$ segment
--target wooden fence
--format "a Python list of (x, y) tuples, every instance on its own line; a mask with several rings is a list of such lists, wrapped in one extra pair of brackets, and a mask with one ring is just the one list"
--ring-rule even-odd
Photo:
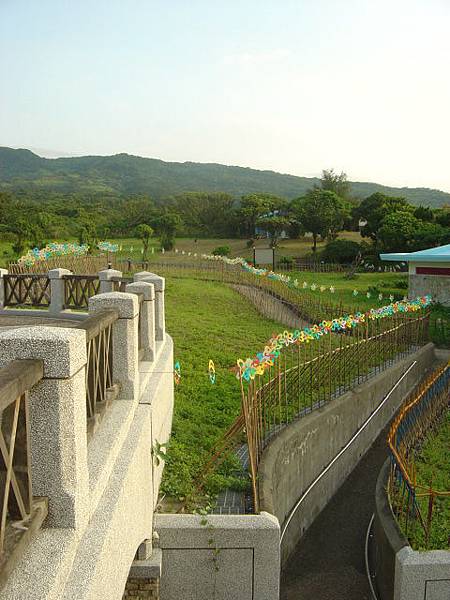
[(16, 306), (43, 307), (47, 307), (50, 303), (50, 281), (47, 275), (31, 274), (24, 274), (20, 275), (12, 274), (7, 274), (3, 276), (4, 294), (4, 305), (9, 307)]

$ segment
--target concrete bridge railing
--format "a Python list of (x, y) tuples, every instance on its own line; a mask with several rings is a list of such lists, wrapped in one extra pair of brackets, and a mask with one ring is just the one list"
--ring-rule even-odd
[[(173, 351), (171, 338), (165, 333), (164, 302), (164, 279), (150, 273), (137, 274), (124, 292), (112, 291), (116, 275), (109, 272), (99, 277), (98, 293), (88, 298), (88, 313), (75, 315), (80, 326), (63, 327), (35, 326), (0, 331), (0, 369), (12, 365), (42, 365), (40, 377), (32, 377), (24, 390), (18, 388), (20, 377), (14, 375), (12, 386), (26, 406), (30, 462), (30, 488), (34, 497), (44, 498), (49, 513), (41, 527), (27, 534), (27, 541), (2, 582), (1, 597), (6, 599), (121, 598), (135, 557), (139, 558), (144, 566), (153, 560), (151, 574), (158, 570), (158, 552), (152, 549), (153, 518), (163, 466), (153, 461), (152, 448), (169, 440), (173, 407)], [(51, 276), (53, 316), (65, 311), (61, 295), (64, 272)], [(29, 532), (27, 517), (19, 523), (12, 523), (16, 530)], [(11, 477), (0, 478), (0, 493), (11, 485)], [(3, 403), (0, 407), (2, 430), (6, 422)], [(35, 311), (23, 310), (28, 315)]]

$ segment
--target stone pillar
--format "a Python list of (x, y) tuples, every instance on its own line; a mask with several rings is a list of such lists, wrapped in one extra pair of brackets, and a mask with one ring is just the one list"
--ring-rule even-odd
[(50, 280), (50, 285), (51, 299), (49, 307), (49, 313), (52, 315), (59, 315), (64, 309), (65, 296), (63, 275), (72, 275), (70, 270), (62, 268), (57, 268), (49, 271), (48, 276)]
[(29, 391), (32, 483), (34, 496), (48, 496), (49, 513), (46, 523), (49, 527), (80, 529), (87, 523), (89, 513), (89, 491), (87, 453), (86, 393), (85, 384), (86, 344), (85, 332), (81, 329), (34, 326), (0, 332), (0, 368), (17, 359), (39, 359), (43, 361), (44, 377)]
[(140, 306), (140, 314), (141, 324), (140, 331), (140, 347), (144, 352), (143, 360), (153, 361), (155, 358), (156, 343), (155, 345), (155, 296), (154, 285), (145, 281), (139, 281), (126, 285), (126, 293), (143, 294), (143, 300)]
[(0, 268), (0, 310), (6, 307), (4, 306), (5, 298), (5, 283), (3, 277), (4, 275), (8, 274), (8, 270), (3, 268)]
[(106, 269), (98, 272), (100, 283), (99, 289), (99, 293), (108, 293), (114, 291), (114, 283), (111, 279), (118, 278), (122, 278), (122, 272), (117, 270), (111, 269)]
[(154, 285), (155, 293), (155, 317), (156, 321), (155, 330), (155, 336), (157, 341), (164, 341), (165, 337), (165, 304), (164, 300), (165, 286), (165, 278), (159, 276), (151, 272), (143, 271), (134, 275), (134, 281), (145, 281)]
[(138, 356), (138, 329), (139, 305), (137, 295), (119, 292), (111, 292), (92, 296), (89, 300), (89, 315), (100, 311), (113, 309), (118, 311), (119, 317), (117, 321), (113, 323), (112, 333), (113, 339), (113, 382), (120, 384), (120, 391), (119, 398), (129, 400), (138, 399), (139, 387)]

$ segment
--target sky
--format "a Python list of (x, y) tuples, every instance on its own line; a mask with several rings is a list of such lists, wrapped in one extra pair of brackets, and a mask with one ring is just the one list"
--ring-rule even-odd
[(325, 167), (344, 171), (352, 181), (374, 181), (388, 185), (432, 187), (450, 191), (450, 0), (76, 0), (0, 0), (0, 145), (33, 149), (46, 156), (126, 153), (172, 161), (216, 162), (307, 176), (318, 175)]

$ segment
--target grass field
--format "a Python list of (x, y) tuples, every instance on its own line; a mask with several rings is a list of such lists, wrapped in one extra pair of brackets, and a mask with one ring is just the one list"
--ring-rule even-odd
[[(252, 259), (252, 252), (247, 246), (247, 239), (207, 239), (177, 238), (175, 246), (179, 251), (202, 253), (211, 253), (217, 246), (230, 246), (232, 256), (242, 256), (248, 259)], [(312, 244), (311, 238), (301, 238), (292, 240), (280, 240), (277, 256), (305, 256), (311, 252)], [(134, 237), (127, 238), (108, 238), (108, 241), (118, 244), (121, 249), (118, 254), (119, 258), (138, 260), (142, 260), (142, 241)], [(0, 262), (3, 267), (17, 259), (12, 250), (12, 242), (0, 241)], [(159, 239), (155, 237), (150, 242), (149, 260), (161, 260)], [(362, 241), (359, 232), (342, 232), (339, 237), (343, 239), (350, 239), (356, 241)], [(255, 242), (256, 247), (268, 247), (268, 239), (262, 239)], [(326, 242), (318, 242), (318, 250), (324, 246)], [(173, 256), (175, 252), (167, 252), (166, 257)], [(69, 240), (51, 240), (54, 241), (77, 241), (74, 239)], [(153, 246), (154, 254), (150, 253)]]
[[(279, 332), (285, 329), (284, 325), (261, 316), (249, 302), (221, 283), (168, 277), (166, 289), (166, 309), (167, 329), (174, 339), (175, 349), (175, 360), (180, 362), (182, 374), (181, 381), (175, 392), (175, 410), (172, 439), (169, 450), (162, 488), (162, 492), (177, 498), (191, 497), (194, 492), (192, 482), (201, 469), (209, 455), (211, 449), (231, 424), (240, 411), (240, 386), (231, 368), (235, 366), (236, 359), (255, 355), (274, 332)], [(225, 477), (232, 473), (236, 465), (232, 460), (226, 463), (219, 473), (209, 478), (207, 490), (212, 493), (236, 481)], [(217, 382), (211, 385), (208, 374), (208, 362), (211, 358), (215, 362)], [(370, 274), (359, 284), (364, 286), (375, 281), (379, 275)]]
[[(231, 256), (241, 256), (248, 259), (252, 259), (252, 251), (247, 246), (247, 240), (243, 239), (223, 239), (219, 238), (213, 239), (176, 238), (175, 248), (181, 251), (203, 254), (201, 253), (210, 254), (216, 247), (223, 246), (229, 246), (231, 251)], [(292, 239), (280, 240), (277, 250), (277, 256), (298, 256), (303, 257), (310, 253), (312, 249), (312, 242), (311, 238), (300, 238), (298, 239)], [(119, 254), (125, 258), (129, 258), (140, 259), (142, 255), (142, 245), (141, 241), (135, 238), (128, 238), (124, 239), (115, 239), (109, 240), (123, 247)], [(342, 232), (338, 238), (361, 242), (361, 237), (359, 232)], [(160, 259), (158, 238), (151, 239), (151, 244), (155, 249), (155, 254), (149, 253), (149, 259)], [(268, 247), (270, 241), (266, 239), (255, 240), (255, 247)], [(325, 242), (318, 242), (318, 250), (325, 246)], [(175, 253), (167, 252), (166, 257)]]
[[(285, 329), (281, 324), (261, 317), (250, 303), (229, 288), (219, 283), (195, 281), (187, 279), (168, 279), (166, 289), (166, 308), (167, 330), (174, 339), (175, 351), (175, 360), (180, 362), (182, 378), (175, 392), (175, 410), (172, 434), (162, 486), (162, 492), (178, 498), (186, 498), (193, 494), (192, 480), (204, 464), (210, 450), (239, 413), (241, 400), (239, 383), (231, 369), (236, 363), (237, 358), (253, 354), (272, 333)], [(227, 482), (223, 475), (215, 475), (209, 478), (207, 490), (215, 492)], [(214, 360), (217, 375), (216, 384), (211, 384), (208, 374), (208, 359)], [(226, 464), (221, 473), (227, 472)]]
[[(343, 273), (314, 273), (302, 271), (289, 273), (292, 279), (297, 279), (301, 285), (305, 281), (309, 286), (313, 283), (326, 286), (327, 290), (323, 292), (316, 290), (315, 294), (326, 294), (332, 303), (340, 302), (357, 310), (367, 310), (372, 307), (390, 304), (389, 296), (393, 295), (395, 299), (402, 299), (407, 293), (407, 286), (408, 278), (406, 274), (392, 273), (358, 273), (351, 279), (346, 279)], [(331, 294), (328, 290), (332, 285), (335, 289), (335, 293)], [(357, 290), (359, 294), (355, 297), (352, 290)], [(382, 301), (378, 300), (379, 292), (383, 297)], [(367, 290), (371, 295), (369, 299), (366, 295)]]

